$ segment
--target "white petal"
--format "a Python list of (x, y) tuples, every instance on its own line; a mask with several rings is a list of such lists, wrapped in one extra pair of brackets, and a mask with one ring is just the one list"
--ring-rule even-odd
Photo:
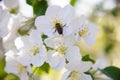
[(98, 31), (96, 26), (92, 23), (88, 23), (88, 27), (90, 34), (89, 34), (84, 37), (85, 41), (90, 45), (94, 45), (92, 44), (94, 43), (96, 39), (97, 31)]
[[(79, 65), (80, 67), (79, 63), (81, 62), (78, 61), (76, 62), (72, 62), (68, 63), (65, 67), (69, 70), (72, 71), (76, 71), (74, 70), (79, 71)], [(73, 67), (73, 65), (74, 65), (74, 66)]]
[(35, 66), (41, 66), (44, 62), (46, 59), (46, 50), (44, 46), (43, 45), (40, 49), (40, 53), (39, 53), (32, 58), (32, 64)]
[(19, 3), (19, 0), (3, 0), (4, 3), (7, 8), (14, 8), (18, 7)]
[(71, 46), (73, 47), (69, 47), (67, 51), (66, 57), (69, 62), (80, 61), (82, 57), (80, 54), (79, 48), (75, 46)]
[(85, 36), (84, 39), (87, 43), (88, 44), (92, 46), (94, 44), (95, 40), (96, 40), (94, 36), (90, 35), (92, 36)]
[(74, 15), (74, 10), (72, 6), (70, 5), (65, 6), (62, 10), (61, 10), (59, 14), (60, 14), (60, 15), (63, 19), (66, 24), (69, 24), (72, 19)]
[(27, 71), (30, 73), (34, 72), (33, 71), (31, 66), (29, 66), (31, 65), (27, 66)]
[(67, 26), (66, 25), (63, 29), (63, 35), (66, 36), (70, 35), (73, 31), (73, 29), (71, 27)]
[(93, 67), (94, 70), (97, 70), (98, 68), (101, 69), (106, 68), (104, 67), (109, 66), (109, 63), (107, 59), (105, 58), (101, 59), (97, 59), (96, 62)]
[(49, 53), (47, 60), (47, 64), (48, 62), (50, 66), (54, 69), (58, 71), (59, 71), (64, 67), (65, 63), (65, 58), (61, 55), (57, 55), (59, 54), (54, 52), (56, 51), (48, 51), (48, 55)]
[(53, 38), (48, 38), (44, 40), (45, 44), (49, 47), (54, 48), (55, 47)]
[(59, 6), (55, 5), (53, 6), (49, 6), (46, 11), (46, 14), (44, 14), (51, 17), (56, 16), (57, 16), (57, 15), (62, 8)]
[(27, 36), (22, 36), (24, 37), (19, 37), (15, 39), (15, 45), (19, 51), (20, 50), (24, 48), (25, 49), (26, 49), (30, 48), (30, 44), (29, 37)]
[(0, 36), (4, 37), (5, 36), (7, 35), (9, 30), (8, 29), (8, 23), (10, 19), (10, 14), (5, 11), (1, 10), (0, 15), (1, 15), (0, 20)]
[(64, 38), (64, 42), (66, 46), (71, 46), (75, 44), (75, 38), (74, 34), (71, 34), (71, 35), (63, 37)]
[[(11, 60), (7, 59), (6, 61), (5, 71), (8, 73), (17, 73), (18, 67), (17, 69), (18, 64), (15, 63), (17, 62), (13, 59), (14, 60)], [(8, 60), (10, 61), (8, 62), (7, 60)], [(15, 65), (10, 65), (13, 64)]]
[(37, 17), (35, 21), (35, 25), (40, 32), (46, 32), (47, 29), (47, 31), (51, 30), (52, 27), (50, 25), (50, 21), (48, 17), (44, 16), (41, 16)]
[(38, 54), (39, 55), (37, 55), (33, 57), (32, 58), (32, 63), (33, 65), (38, 67), (42, 65), (43, 64), (45, 60), (45, 56), (42, 56)]
[(16, 57), (15, 56), (11, 54), (11, 57), (10, 55), (9, 57), (10, 53), (9, 52), (9, 55), (6, 56), (6, 62), (5, 71), (9, 73), (15, 73), (16, 74), (18, 70), (19, 62), (18, 62)]
[(82, 72), (86, 72), (87, 71), (92, 67), (92, 63), (90, 62), (85, 62), (81, 61), (79, 66), (79, 70)]
[(84, 16), (83, 15), (78, 18), (73, 19), (69, 25), (71, 28), (72, 26), (73, 32), (74, 30), (76, 34), (78, 32), (80, 27), (83, 25), (85, 25), (86, 21)]
[(80, 80), (92, 80), (92, 77), (89, 75), (83, 74), (80, 76)]
[(79, 21), (79, 26), (81, 26), (85, 24), (86, 23), (86, 19), (84, 15), (82, 15), (82, 17), (81, 15), (79, 19), (78, 17)]
[(22, 73), (16, 74), (19, 76), (20, 80), (29, 80), (29, 79), (26, 69), (24, 69), (20, 72)]
[(33, 55), (29, 52), (24, 51), (20, 51), (19, 55), (20, 53), (20, 56), (18, 58), (19, 61), (22, 65), (27, 66), (31, 64), (31, 60)]
[(88, 22), (88, 27), (90, 31), (92, 34), (92, 35), (96, 36), (98, 31), (97, 26), (94, 24), (90, 22), (89, 24)]
[(76, 34), (77, 30), (78, 32), (79, 24), (79, 20), (80, 19), (76, 18), (72, 20), (68, 26), (70, 26)]
[(41, 46), (42, 42), (42, 41), (40, 33), (38, 30), (32, 30), (30, 33), (29, 40), (30, 38), (30, 42), (31, 42), (35, 45), (36, 44), (40, 44)]
[(62, 80), (66, 80), (70, 74), (71, 72), (72, 71), (67, 71), (63, 74), (62, 79)]

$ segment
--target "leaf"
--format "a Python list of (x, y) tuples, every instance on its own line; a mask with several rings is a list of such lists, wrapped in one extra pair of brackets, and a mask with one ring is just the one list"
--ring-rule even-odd
[(47, 73), (49, 72), (50, 67), (48, 63), (44, 63), (39, 69)]
[(78, 1), (76, 0), (71, 0), (70, 3), (73, 7), (76, 3)]
[(89, 55), (86, 55), (82, 57), (82, 61), (92, 61), (90, 62), (94, 63), (96, 62), (92, 59), (91, 59)]
[(48, 6), (47, 1), (45, 0), (33, 0), (33, 11), (36, 16), (44, 15)]
[(114, 67), (115, 66), (110, 66), (103, 69), (100, 69), (100, 71), (106, 75), (114, 80), (120, 80), (120, 68)]
[(32, 6), (33, 2), (33, 0), (26, 0), (26, 3)]

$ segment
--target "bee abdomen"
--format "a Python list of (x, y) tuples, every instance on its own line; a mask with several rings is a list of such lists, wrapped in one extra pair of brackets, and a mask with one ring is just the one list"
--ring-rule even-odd
[(63, 29), (61, 25), (59, 24), (61, 23), (56, 23), (55, 27), (57, 31), (60, 35), (63, 34)]

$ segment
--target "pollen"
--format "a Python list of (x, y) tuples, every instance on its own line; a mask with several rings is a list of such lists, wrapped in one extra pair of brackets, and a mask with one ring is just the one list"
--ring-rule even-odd
[(19, 63), (18, 70), (18, 74), (20, 74), (26, 67), (20, 64)]
[(84, 28), (79, 31), (79, 35), (82, 37), (86, 35), (88, 31), (88, 28)]
[(62, 46), (59, 46), (56, 50), (60, 53), (64, 55), (66, 54), (66, 49), (67, 51), (66, 47)]
[(72, 80), (80, 80), (79, 77), (79, 73), (75, 71), (73, 71), (72, 73), (71, 71), (70, 78), (72, 78)]
[(30, 50), (30, 52), (34, 54), (35, 55), (40, 52), (38, 46), (33, 46)]

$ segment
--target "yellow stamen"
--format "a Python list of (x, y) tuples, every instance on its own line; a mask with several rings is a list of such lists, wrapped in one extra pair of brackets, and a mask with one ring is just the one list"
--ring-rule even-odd
[(79, 35), (82, 37), (86, 35), (85, 34), (88, 32), (88, 28), (85, 28), (79, 31)]
[(56, 50), (60, 53), (64, 55), (66, 54), (66, 47), (62, 46), (59, 46)]
[(40, 52), (38, 46), (33, 46), (30, 50), (30, 52), (34, 54), (35, 55)]

